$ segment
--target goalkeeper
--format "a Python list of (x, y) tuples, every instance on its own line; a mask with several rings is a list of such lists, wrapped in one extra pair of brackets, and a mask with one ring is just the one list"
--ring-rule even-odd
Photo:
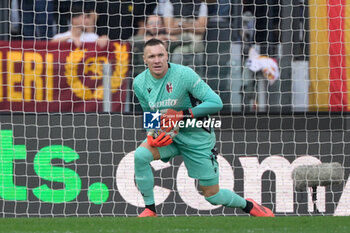
[[(160, 159), (165, 162), (177, 155), (182, 156), (190, 177), (199, 180), (199, 185), (206, 200), (213, 205), (223, 205), (228, 207), (239, 208), (253, 216), (273, 217), (274, 215), (271, 210), (257, 203), (251, 199), (244, 199), (231, 190), (219, 189), (219, 173), (215, 150), (216, 138), (213, 129), (197, 128), (181, 128), (177, 136), (173, 138), (163, 132), (156, 138), (150, 135), (135, 151), (135, 178), (137, 186), (143, 197), (146, 207), (139, 217), (157, 217), (153, 191), (154, 183), (154, 176), (150, 165), (151, 161)], [(198, 119), (220, 111), (222, 107), (222, 102), (219, 96), (190, 68), (168, 62), (168, 54), (163, 42), (157, 39), (151, 39), (145, 43), (143, 59), (148, 68), (136, 77), (133, 85), (135, 93), (140, 102), (143, 111), (152, 111), (168, 109), (166, 113), (162, 115), (161, 122), (175, 122), (192, 118)], [(196, 106), (192, 105), (194, 98), (202, 102)], [(173, 128), (162, 126), (168, 131)]]

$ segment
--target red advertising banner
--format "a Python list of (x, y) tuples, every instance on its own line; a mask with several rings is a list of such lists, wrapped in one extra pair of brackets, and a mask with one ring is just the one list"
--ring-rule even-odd
[(127, 84), (125, 78), (128, 72), (129, 60), (129, 45), (118, 42), (111, 42), (104, 48), (99, 47), (94, 43), (86, 43), (80, 48), (75, 47), (72, 43), (59, 43), (32, 41), (16, 41), (10, 42), (4, 41), (0, 41), (0, 111), (41, 112), (103, 112), (103, 106), (104, 91), (103, 86), (103, 70), (104, 64), (110, 64), (111, 68), (110, 86), (111, 96), (111, 111), (117, 112), (123, 111), (123, 104), (125, 101)]

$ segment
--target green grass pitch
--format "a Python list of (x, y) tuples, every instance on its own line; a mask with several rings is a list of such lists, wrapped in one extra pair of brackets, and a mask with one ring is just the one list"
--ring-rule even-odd
[(323, 232), (328, 233), (346, 233), (350, 232), (350, 217), (341, 217), (323, 216), (313, 217), (309, 216), (299, 217), (254, 218), (252, 217), (235, 217), (229, 216), (227, 217), (162, 217), (156, 218), (116, 217), (102, 217), (80, 218), (73, 217), (65, 218), (6, 218), (0, 219), (0, 232), (15, 233), (29, 232), (42, 233), (52, 232), (55, 233), (86, 233), (91, 232), (95, 233), (99, 232), (104, 233), (114, 232), (129, 233), (144, 233), (153, 232), (166, 233), (170, 232), (179, 233), (213, 233), (242, 232), (253, 233), (258, 232), (279, 233), (283, 232), (288, 233), (298, 233), (302, 232), (319, 233)]

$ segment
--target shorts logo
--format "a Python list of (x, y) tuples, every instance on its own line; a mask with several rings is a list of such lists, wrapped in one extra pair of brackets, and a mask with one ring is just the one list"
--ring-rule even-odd
[(146, 129), (159, 129), (160, 127), (160, 118), (161, 114), (157, 109), (157, 112), (144, 112), (143, 117), (143, 127)]
[(173, 89), (173, 86), (171, 82), (168, 82), (166, 86), (166, 89), (168, 93), (172, 93)]

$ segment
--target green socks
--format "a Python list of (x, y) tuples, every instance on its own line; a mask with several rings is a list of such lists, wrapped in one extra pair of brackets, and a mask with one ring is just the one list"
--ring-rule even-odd
[(222, 205), (230, 207), (234, 207), (234, 208), (238, 207), (242, 209), (244, 209), (245, 208), (247, 203), (246, 200), (234, 192), (230, 190), (226, 189), (220, 189), (218, 193), (212, 196), (205, 198), (207, 201), (214, 205)]
[(154, 198), (154, 194), (153, 190), (154, 186), (154, 178), (152, 169), (150, 165), (150, 162), (154, 160), (152, 153), (146, 148), (144, 147), (138, 147), (135, 152), (134, 156), (135, 174), (135, 178), (136, 184), (143, 197), (145, 204), (146, 205), (150, 205), (155, 203)]

